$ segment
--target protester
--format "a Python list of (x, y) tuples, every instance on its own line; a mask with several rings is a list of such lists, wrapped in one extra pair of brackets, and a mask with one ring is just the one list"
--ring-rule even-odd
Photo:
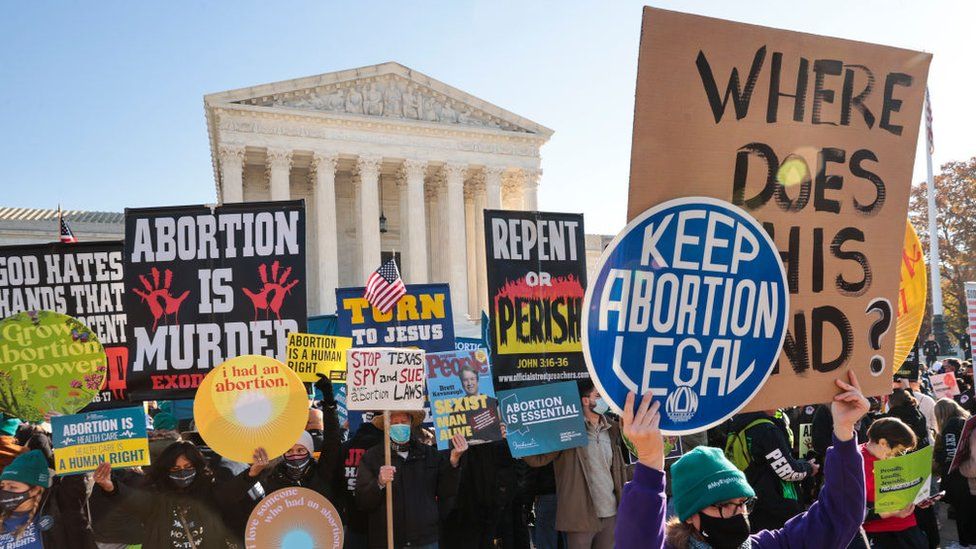
[(220, 512), (223, 507), (235, 506), (242, 499), (268, 464), (267, 453), (261, 447), (255, 450), (253, 463), (249, 469), (228, 482), (216, 483), (213, 474), (202, 453), (190, 442), (178, 441), (165, 448), (158, 459), (151, 466), (147, 475), (145, 488), (136, 488), (112, 481), (110, 464), (102, 463), (94, 473), (94, 480), (107, 496), (117, 498), (117, 506), (136, 520), (141, 520), (145, 526), (144, 549), (227, 549), (229, 543), (236, 543), (244, 532), (230, 532), (225, 525)]
[[(123, 510), (123, 506), (119, 504), (117, 499), (105, 494), (100, 485), (95, 484), (90, 495), (89, 504), (93, 529), (97, 546), (101, 549), (126, 549), (130, 546), (143, 544), (144, 527), (142, 522)], [(139, 468), (113, 469), (111, 473), (111, 479), (114, 485), (121, 483), (133, 488), (142, 488), (145, 483), (145, 476), (140, 467)]]
[(323, 412), (320, 408), (311, 407), (308, 412), (308, 417), (305, 428), (305, 431), (309, 433), (313, 441), (313, 446), (314, 452), (321, 452), (324, 441), (325, 435), (324, 431), (325, 427), (324, 416)]
[(87, 505), (87, 496), (84, 476), (79, 475), (56, 478), (51, 488), (51, 477), (46, 458), (40, 450), (33, 450), (20, 455), (10, 462), (0, 475), (0, 549), (16, 548), (65, 548), (94, 549), (96, 545), (87, 517), (81, 513)]
[(781, 529), (750, 534), (748, 510), (755, 495), (744, 475), (717, 448), (699, 447), (686, 454), (671, 467), (674, 508), (678, 515), (666, 524), (666, 509), (663, 438), (659, 428), (659, 404), (647, 393), (635, 412), (634, 393), (628, 395), (623, 415), (624, 433), (634, 445), (639, 459), (633, 480), (625, 486), (620, 506), (616, 531), (616, 547), (623, 549), (667, 546), (671, 549), (706, 548), (770, 548), (801, 547), (832, 548), (845, 547), (856, 534), (862, 521), (865, 505), (865, 489), (863, 461), (858, 451), (854, 425), (868, 411), (868, 401), (861, 393), (856, 376), (850, 371), (849, 382), (835, 381), (842, 392), (835, 397), (831, 405), (834, 427), (834, 444), (826, 453), (825, 484), (818, 500), (805, 512), (792, 519)]
[[(421, 549), (437, 548), (441, 516), (450, 510), (439, 508), (439, 503), (451, 501), (457, 494), (461, 457), (467, 449), (467, 442), (459, 433), (453, 437), (449, 457), (435, 448), (418, 440), (418, 429), (425, 415), (422, 411), (400, 412), (390, 412), (391, 465), (385, 465), (384, 449), (382, 445), (375, 446), (366, 452), (358, 469), (355, 497), (357, 506), (368, 513), (368, 546), (378, 548), (387, 546), (386, 516), (387, 512), (385, 490), (392, 484), (394, 539), (395, 547), (409, 547)], [(377, 415), (373, 421), (378, 430), (384, 427), (383, 415)]]
[(609, 419), (605, 414), (609, 407), (589, 379), (578, 382), (588, 441), (585, 446), (523, 458), (530, 466), (539, 467), (554, 463), (557, 501), (556, 512), (556, 529), (567, 534), (568, 549), (598, 549), (614, 547), (614, 527), (621, 490), (627, 479), (621, 447), (622, 442), (618, 420)]
[(736, 416), (732, 422), (729, 435), (731, 441), (739, 440), (740, 446), (745, 448), (744, 464), (733, 459), (733, 463), (744, 471), (746, 478), (757, 495), (755, 509), (750, 512), (750, 525), (753, 532), (780, 528), (791, 518), (804, 511), (804, 502), (801, 496), (800, 482), (810, 476), (815, 476), (819, 470), (818, 463), (794, 458), (788, 437), (786, 425), (776, 417), (774, 411), (759, 411)]
[(565, 534), (560, 533), (556, 528), (556, 513), (557, 505), (555, 475), (552, 463), (540, 468), (533, 468), (527, 472), (526, 484), (529, 495), (533, 498), (532, 511), (533, 521), (530, 529), (532, 545), (536, 549), (557, 549), (561, 541), (565, 545)]
[(266, 495), (285, 487), (303, 487), (311, 489), (323, 496), (331, 502), (337, 499), (334, 489), (335, 485), (331, 480), (332, 470), (326, 471), (319, 468), (314, 456), (314, 443), (311, 436), (308, 432), (304, 431), (300, 434), (298, 441), (289, 449), (261, 482)]
[(359, 509), (355, 502), (355, 493), (358, 469), (367, 450), (381, 443), (384, 435), (382, 430), (377, 428), (372, 422), (374, 416), (373, 412), (365, 412), (363, 416), (363, 422), (348, 441), (341, 446), (338, 469), (334, 475), (335, 491), (339, 496), (338, 502), (333, 501), (343, 514), (345, 530), (345, 549), (366, 549), (368, 545), (368, 513)]
[(929, 334), (928, 338), (923, 344), (922, 349), (926, 362), (926, 368), (930, 369), (936, 361), (940, 352), (940, 347), (933, 334)]
[(867, 515), (864, 522), (864, 527), (874, 548), (883, 549), (893, 548), (923, 549), (929, 546), (925, 533), (918, 527), (915, 513), (916, 505), (911, 504), (898, 511), (879, 513), (875, 512), (874, 505), (875, 484), (874, 465), (876, 461), (887, 459), (901, 455), (916, 448), (919, 440), (913, 429), (898, 418), (888, 417), (879, 419), (872, 424), (868, 432), (869, 440), (860, 447), (864, 460), (865, 481), (867, 501)]
[(955, 516), (960, 545), (976, 545), (976, 417), (971, 417), (966, 422), (962, 431), (957, 448), (955, 457), (952, 461), (944, 484), (947, 494), (946, 499), (955, 511)]
[(25, 451), (25, 448), (19, 444), (15, 436), (19, 427), (22, 422), (18, 419), (0, 413), (0, 472), (19, 455)]
[(925, 418), (919, 409), (918, 402), (906, 389), (898, 388), (893, 390), (889, 398), (889, 409), (887, 416), (899, 419), (911, 428), (917, 439), (917, 447), (922, 448), (929, 445), (929, 429)]
[(934, 463), (940, 476), (946, 477), (957, 450), (965, 423), (970, 416), (969, 412), (952, 399), (942, 398), (935, 404), (934, 413), (938, 434), (934, 452)]

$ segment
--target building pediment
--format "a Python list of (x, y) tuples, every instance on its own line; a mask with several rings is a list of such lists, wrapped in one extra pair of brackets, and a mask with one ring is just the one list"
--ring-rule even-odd
[(251, 108), (264, 108), (287, 112), (301, 111), (343, 117), (383, 118), (387, 120), (475, 128), (535, 135), (548, 139), (553, 131), (549, 129), (401, 65), (393, 62), (208, 95), (205, 100), (209, 107), (238, 105)]

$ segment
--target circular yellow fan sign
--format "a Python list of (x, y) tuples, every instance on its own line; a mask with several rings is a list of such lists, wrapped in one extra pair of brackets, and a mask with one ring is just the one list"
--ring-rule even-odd
[(310, 489), (297, 487), (279, 489), (266, 496), (251, 513), (245, 531), (245, 549), (281, 548), (286, 549), (337, 549), (343, 546), (343, 526), (337, 510), (325, 497)]
[(231, 460), (250, 464), (255, 448), (264, 447), (270, 459), (282, 455), (296, 443), (307, 422), (308, 398), (302, 383), (293, 370), (274, 358), (255, 355), (244, 355), (227, 360), (207, 374), (199, 386), (194, 402), (194, 416), (198, 430), (204, 440), (216, 453)]
[(902, 365), (912, 348), (918, 335), (925, 312), (927, 292), (927, 273), (923, 250), (918, 236), (910, 222), (906, 222), (906, 227), (900, 269), (900, 280), (897, 304), (897, 315), (893, 366), (896, 372)]

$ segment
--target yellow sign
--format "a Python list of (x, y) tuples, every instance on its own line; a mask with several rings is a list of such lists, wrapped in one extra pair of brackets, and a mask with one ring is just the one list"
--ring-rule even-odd
[(199, 432), (207, 444), (220, 455), (231, 460), (250, 463), (255, 449), (263, 446), (271, 459), (281, 455), (296, 443), (307, 422), (308, 398), (300, 379), (290, 368), (274, 358), (255, 355), (242, 355), (228, 360), (212, 370), (201, 382), (194, 401), (194, 416)]
[(287, 354), (287, 366), (295, 371), (303, 382), (316, 382), (318, 373), (325, 375), (331, 380), (340, 382), (345, 381), (346, 365), (346, 351), (352, 347), (352, 338), (346, 337), (317, 335), (295, 332), (291, 332), (288, 337)]
[(897, 317), (893, 366), (896, 371), (906, 359), (918, 335), (925, 312), (927, 293), (927, 272), (922, 247), (916, 232), (910, 222), (906, 222), (906, 227), (902, 255), (897, 308)]

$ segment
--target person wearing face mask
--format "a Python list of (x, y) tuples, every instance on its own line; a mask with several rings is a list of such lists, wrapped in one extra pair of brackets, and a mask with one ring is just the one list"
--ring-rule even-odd
[(323, 478), (313, 455), (314, 451), (314, 445), (311, 435), (307, 432), (302, 432), (298, 440), (283, 456), (279, 462), (261, 482), (266, 495), (279, 489), (289, 487), (304, 487), (315, 491), (327, 498), (331, 502), (336, 503), (336, 498), (333, 492), (333, 485)]
[(614, 545), (614, 528), (620, 494), (627, 477), (622, 451), (622, 441), (618, 422), (605, 415), (609, 407), (590, 380), (577, 381), (587, 432), (587, 444), (581, 447), (523, 458), (531, 467), (541, 467), (554, 462), (556, 489), (556, 529), (567, 534), (568, 549), (611, 549)]
[(50, 472), (45, 456), (38, 450), (32, 450), (15, 458), (0, 475), (0, 549), (17, 548), (37, 549), (69, 547), (87, 549), (97, 549), (93, 533), (85, 517), (79, 515), (77, 511), (85, 507), (87, 496), (84, 474), (56, 478), (52, 485)]
[[(867, 513), (864, 523), (864, 528), (871, 542), (871, 547), (881, 549), (924, 549), (929, 547), (927, 537), (919, 527), (915, 515), (916, 505), (912, 504), (901, 510), (885, 513), (876, 513), (874, 507), (875, 482), (874, 473), (874, 465), (876, 461), (896, 457), (914, 449), (917, 445), (918, 439), (912, 428), (897, 418), (884, 417), (875, 421), (868, 429), (868, 441), (861, 446), (861, 453), (864, 459), (867, 501), (866, 505)], [(928, 503), (925, 507), (932, 505)]]
[(635, 410), (635, 394), (628, 394), (622, 418), (624, 435), (634, 444), (638, 458), (633, 480), (624, 487), (616, 525), (616, 547), (620, 549), (654, 548), (689, 549), (843, 548), (847, 546), (858, 532), (864, 516), (865, 500), (864, 462), (858, 447), (854, 426), (869, 409), (869, 403), (861, 392), (855, 375), (849, 371), (849, 382), (835, 380), (842, 393), (835, 396), (831, 406), (834, 428), (834, 444), (826, 451), (825, 483), (818, 500), (805, 512), (788, 521), (783, 528), (750, 534), (748, 511), (755, 495), (742, 472), (732, 464), (718, 448), (698, 447), (683, 456), (670, 467), (675, 517), (666, 521), (667, 500), (665, 495), (664, 442), (660, 428), (660, 404), (647, 392)]
[[(441, 517), (448, 514), (449, 502), (456, 496), (459, 480), (459, 469), (461, 457), (467, 449), (467, 441), (458, 433), (452, 439), (451, 451), (439, 452), (435, 447), (424, 444), (417, 439), (417, 430), (425, 417), (423, 411), (390, 412), (391, 466), (385, 465), (385, 450), (381, 444), (368, 449), (359, 466), (355, 492), (355, 501), (359, 508), (368, 513), (368, 548), (382, 548), (387, 546), (386, 519), (386, 490), (392, 485), (394, 537), (394, 546), (398, 548), (437, 549)], [(383, 415), (377, 415), (372, 421), (379, 430), (384, 428)]]
[(239, 505), (268, 464), (268, 455), (261, 447), (255, 450), (252, 463), (249, 468), (230, 480), (220, 483), (215, 482), (213, 474), (203, 455), (195, 445), (186, 441), (177, 441), (168, 446), (152, 464), (147, 474), (145, 488), (135, 488), (112, 480), (110, 463), (102, 463), (94, 473), (94, 481), (106, 495), (117, 499), (117, 507), (145, 524), (144, 549), (227, 549), (229, 544), (239, 542), (239, 535), (228, 530), (221, 516), (221, 509)]

